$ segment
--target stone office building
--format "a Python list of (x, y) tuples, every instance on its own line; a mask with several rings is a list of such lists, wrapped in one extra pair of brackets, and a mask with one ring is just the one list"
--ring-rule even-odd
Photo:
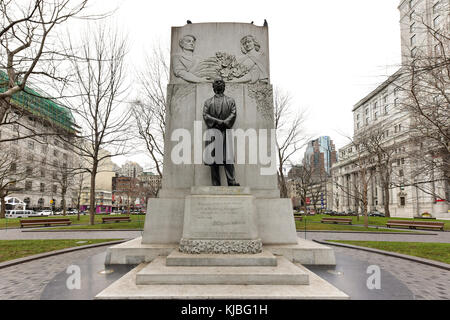
[[(407, 106), (411, 105), (411, 94), (408, 85), (412, 81), (411, 70), (415, 63), (439, 58), (443, 49), (448, 51), (448, 47), (443, 47), (430, 31), (429, 27), (448, 35), (450, 1), (446, 0), (435, 1), (425, 0), (404, 1), (399, 6), (400, 14), (402, 65), (400, 69), (355, 105), (352, 111), (354, 120), (354, 142), (343, 147), (338, 151), (339, 161), (332, 169), (333, 179), (333, 209), (340, 211), (352, 210), (361, 212), (361, 191), (364, 184), (368, 185), (368, 210), (384, 211), (384, 203), (388, 201), (390, 216), (407, 217), (422, 216), (425, 212), (437, 217), (450, 217), (449, 208), (449, 188), (445, 157), (437, 149), (436, 143), (431, 139), (417, 137), (418, 118), (413, 109)], [(389, 151), (390, 180), (388, 185), (382, 183), (381, 171), (377, 163), (377, 154), (371, 154), (356, 141), (363, 141), (366, 133), (375, 130), (381, 132), (380, 146)], [(425, 170), (430, 154), (434, 164), (442, 164)], [(446, 121), (448, 130), (448, 117), (441, 117)], [(389, 193), (389, 201), (385, 192), (387, 188)], [(449, 108), (443, 104), (443, 111)], [(387, 153), (381, 156), (387, 158)], [(443, 46), (449, 46), (448, 42)]]
[[(62, 208), (62, 189), (64, 183), (62, 179), (64, 172), (79, 164), (79, 158), (76, 153), (61, 137), (71, 140), (75, 138), (76, 125), (70, 110), (59, 105), (40, 94), (37, 89), (26, 87), (24, 91), (14, 94), (10, 101), (12, 109), (5, 123), (0, 126), (0, 140), (9, 140), (0, 143), (0, 160), (3, 165), (8, 164), (9, 170), (3, 171), (2, 181), (16, 181), (9, 185), (9, 196), (17, 198), (27, 204), (27, 209)], [(65, 196), (66, 208), (75, 207), (77, 196), (75, 187), (69, 184)], [(4, 83), (7, 78), (6, 73), (0, 72), (0, 82)], [(0, 91), (6, 88), (0, 86)]]

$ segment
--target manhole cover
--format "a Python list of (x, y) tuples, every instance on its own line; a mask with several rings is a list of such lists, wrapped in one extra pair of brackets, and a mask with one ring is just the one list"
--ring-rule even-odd
[(343, 275), (343, 272), (338, 271), (334, 270), (327, 270), (328, 273), (335, 275)]
[(114, 272), (114, 270), (112, 269), (107, 269), (103, 270), (97, 273), (102, 274), (110, 274)]

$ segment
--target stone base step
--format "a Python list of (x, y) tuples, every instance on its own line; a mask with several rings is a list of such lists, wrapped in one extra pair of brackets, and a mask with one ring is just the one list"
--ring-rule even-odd
[(177, 284), (180, 285), (305, 285), (309, 284), (309, 275), (304, 271), (283, 257), (277, 257), (277, 266), (207, 266), (166, 266), (166, 257), (158, 257), (136, 274), (136, 285)]
[(349, 299), (349, 296), (301, 265), (296, 265), (302, 270), (309, 275), (310, 282), (309, 285), (176, 285), (136, 285), (136, 274), (146, 266), (146, 264), (141, 264), (98, 294), (95, 299), (186, 299), (218, 299), (222, 300), (237, 299), (247, 300), (264, 299), (281, 299), (285, 300), (298, 299)]
[(277, 258), (270, 252), (265, 250), (261, 253), (257, 254), (188, 254), (177, 251), (179, 250), (175, 250), (167, 257), (166, 266), (243, 266), (277, 266)]

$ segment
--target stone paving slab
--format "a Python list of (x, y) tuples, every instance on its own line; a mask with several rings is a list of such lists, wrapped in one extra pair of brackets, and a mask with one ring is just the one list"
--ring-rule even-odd
[(47, 284), (58, 274), (63, 271), (74, 262), (105, 251), (107, 247), (98, 247), (64, 254), (41, 259), (5, 268), (0, 270), (0, 300), (39, 300), (42, 292)]

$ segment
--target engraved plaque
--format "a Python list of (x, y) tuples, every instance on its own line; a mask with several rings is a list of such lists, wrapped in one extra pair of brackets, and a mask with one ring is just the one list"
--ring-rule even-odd
[(255, 217), (254, 200), (254, 196), (235, 196), (237, 195), (221, 196), (194, 195), (186, 197), (185, 220), (183, 235), (183, 239), (203, 239), (226, 240), (250, 240), (258, 238)]

